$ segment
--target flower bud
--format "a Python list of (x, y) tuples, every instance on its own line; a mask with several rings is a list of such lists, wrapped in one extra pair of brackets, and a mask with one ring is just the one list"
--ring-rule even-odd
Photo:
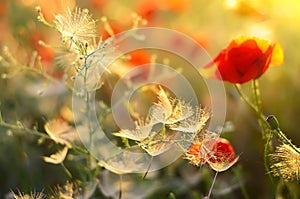
[(266, 120), (270, 126), (271, 130), (275, 130), (279, 128), (279, 123), (277, 119), (274, 115), (269, 115), (266, 119)]

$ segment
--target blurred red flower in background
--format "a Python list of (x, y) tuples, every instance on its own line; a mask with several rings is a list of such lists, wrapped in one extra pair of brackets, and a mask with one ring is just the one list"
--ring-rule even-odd
[(37, 51), (39, 56), (41, 56), (41, 60), (44, 61), (51, 63), (53, 61), (54, 57), (54, 50), (52, 48), (43, 46), (38, 42), (42, 41), (46, 41), (46, 35), (41, 32), (35, 31), (31, 33), (30, 38), (31, 41), (33, 45)]
[(149, 53), (144, 50), (137, 50), (135, 51), (130, 53), (130, 57), (129, 62), (135, 66), (144, 65), (142, 64), (147, 64), (151, 63), (151, 57)]
[(116, 35), (124, 31), (126, 31), (126, 27), (123, 27), (122, 24), (120, 24), (116, 22), (109, 21), (109, 22), (110, 23), (106, 22), (101, 26), (99, 28), (99, 33), (103, 41), (109, 38), (114, 35)]
[(266, 40), (254, 37), (243, 36), (239, 38), (235, 39), (223, 50), (219, 53), (217, 57), (213, 59), (213, 62), (204, 67), (202, 71), (210, 69), (215, 63), (214, 74), (209, 76), (216, 78), (220, 80), (241, 84), (257, 78), (261, 76), (271, 65), (278, 65), (283, 63), (283, 51), (281, 47), (278, 43), (272, 43)]
[(175, 13), (179, 13), (184, 11), (188, 8), (189, 4), (189, 0), (143, 0), (141, 1), (136, 1), (138, 2), (136, 6), (136, 12), (144, 19), (146, 19), (151, 25), (152, 19), (153, 21), (156, 15), (158, 11), (170, 11)]

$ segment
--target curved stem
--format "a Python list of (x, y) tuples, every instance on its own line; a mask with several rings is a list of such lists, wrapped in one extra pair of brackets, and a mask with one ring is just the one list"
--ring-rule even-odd
[(261, 101), (258, 80), (253, 80), (252, 83), (252, 92), (254, 99), (254, 104), (248, 99), (237, 85), (235, 86), (239, 94), (246, 103), (253, 109), (257, 116), (258, 122), (260, 126), (262, 129), (262, 133), (263, 139), (267, 141), (266, 142), (264, 146), (264, 166), (269, 178), (272, 185), (273, 192), (274, 192), (274, 188), (275, 186), (273, 178), (270, 172), (269, 171), (268, 160), (267, 155), (270, 150), (271, 138), (271, 134), (269, 137), (268, 135), (270, 132), (270, 127), (268, 123), (265, 119), (266, 117), (263, 115), (262, 110), (262, 103)]
[(300, 149), (295, 146), (286, 136), (281, 130), (280, 128), (279, 128), (275, 130), (275, 134), (278, 138), (280, 140), (284, 143), (287, 144), (293, 148), (296, 152), (300, 154)]
[(257, 112), (257, 108), (255, 106), (248, 98), (243, 92), (240, 87), (240, 85), (236, 84), (234, 84), (234, 86), (236, 89), (238, 93), (243, 100), (244, 101), (245, 101), (250, 108), (255, 112)]
[(234, 86), (236, 89), (238, 93), (243, 100), (257, 115), (257, 116), (264, 124), (266, 126), (270, 129), (270, 127), (267, 121), (266, 120), (266, 116), (262, 114), (262, 112), (259, 113), (261, 114), (257, 114), (258, 112), (257, 108), (249, 99), (244, 93), (241, 89), (240, 86), (241, 85), (234, 84)]

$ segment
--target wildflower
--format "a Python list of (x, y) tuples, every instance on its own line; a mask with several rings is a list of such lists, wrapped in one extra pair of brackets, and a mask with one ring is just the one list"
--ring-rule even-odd
[(94, 193), (97, 186), (98, 182), (97, 180), (93, 180), (89, 181), (86, 181), (82, 182), (79, 184), (75, 182), (71, 182), (67, 181), (66, 184), (62, 185), (57, 185), (53, 191), (53, 195), (50, 197), (48, 198), (53, 199), (80, 199), (91, 198), (91, 195)]
[(62, 163), (65, 159), (68, 151), (68, 147), (64, 147), (63, 149), (54, 154), (50, 155), (50, 157), (48, 157), (44, 156), (43, 158), (45, 162), (54, 164), (58, 164)]
[(150, 114), (150, 118), (152, 118), (158, 122), (160, 123), (167, 124), (173, 124), (182, 120), (186, 119), (190, 117), (194, 114), (193, 107), (187, 103), (183, 101), (176, 99), (169, 98), (164, 90), (160, 87), (159, 89), (158, 96), (158, 102), (154, 104), (151, 108)]
[(74, 51), (68, 48), (63, 48), (56, 51), (55, 60), (56, 65), (60, 68), (63, 68), (64, 70), (64, 71), (72, 73), (73, 71), (74, 73), (76, 72), (71, 70), (78, 69), (82, 64), (82, 60), (80, 55)]
[(216, 58), (214, 58), (213, 63), (209, 64), (203, 68), (202, 72), (207, 72), (209, 68), (215, 64), (217, 68), (213, 77), (228, 82), (241, 84), (260, 77), (271, 65), (278, 65), (283, 63), (283, 51), (281, 47), (278, 43), (272, 43), (266, 40), (254, 37), (244, 36), (233, 40), (225, 49), (220, 52)]
[(162, 130), (156, 133), (153, 133), (153, 135), (151, 135), (146, 139), (141, 142), (140, 143), (141, 148), (145, 150), (148, 154), (152, 156), (156, 156), (161, 154), (165, 152), (170, 149), (175, 142), (174, 140), (179, 133), (174, 131), (168, 130), (167, 130), (164, 128), (162, 128)]
[[(141, 153), (140, 152), (140, 148), (135, 147), (131, 147), (129, 150), (125, 150), (120, 152), (121, 153), (116, 153), (108, 159), (104, 160), (100, 160), (98, 163), (99, 166), (103, 167), (112, 172), (118, 174), (134, 173), (138, 170), (143, 170), (148, 162), (143, 161), (146, 160), (137, 153)], [(137, 154), (138, 155), (134, 155), (136, 152)]]
[(207, 157), (206, 159), (206, 154), (210, 151), (211, 151), (213, 147), (211, 146), (216, 142), (214, 141), (218, 138), (218, 134), (210, 132), (207, 131), (200, 134), (198, 136), (190, 147), (188, 152), (185, 155), (185, 159), (188, 159), (192, 165), (198, 166), (206, 163)]
[(290, 146), (286, 144), (279, 145), (281, 146), (276, 147), (275, 153), (269, 155), (271, 163), (272, 163), (270, 167), (271, 168), (271, 172), (274, 176), (278, 176), (282, 177), (285, 181), (299, 180), (300, 178), (300, 154), (296, 151)]
[(191, 162), (190, 163), (196, 166), (198, 166), (206, 163), (206, 162), (204, 158), (200, 156), (201, 146), (201, 141), (196, 141), (196, 142), (192, 144), (189, 150), (185, 155), (185, 159), (187, 159)]
[(54, 119), (47, 122), (44, 127), (46, 132), (53, 141), (59, 144), (61, 144), (71, 147), (71, 142), (77, 140), (78, 138), (78, 136), (75, 129), (66, 122), (62, 120), (58, 119)]
[(78, 192), (76, 184), (72, 183), (68, 181), (67, 181), (65, 185), (63, 186), (57, 186), (53, 197), (50, 198), (58, 198), (69, 199), (73, 199), (74, 197), (77, 193)]
[(31, 193), (30, 195), (26, 194), (19, 193), (17, 194), (13, 193), (13, 195), (14, 199), (46, 199), (46, 197), (43, 193), (39, 192), (41, 193)]
[(93, 20), (87, 9), (85, 9), (75, 8), (74, 12), (69, 9), (68, 8), (67, 12), (63, 15), (60, 14), (55, 16), (55, 18), (54, 22), (57, 30), (61, 33), (63, 42), (70, 42), (70, 45), (74, 42), (79, 45), (81, 43), (83, 43), (89, 41), (94, 38), (95, 38), (96, 34), (96, 27), (95, 20)]
[(118, 132), (114, 133), (115, 136), (123, 137), (134, 140), (139, 141), (141, 141), (145, 139), (150, 135), (151, 131), (151, 130), (153, 126), (152, 122), (151, 122), (148, 117), (146, 120), (142, 120), (140, 119), (135, 122), (136, 128), (132, 130), (127, 129), (123, 129)]
[(223, 138), (218, 138), (216, 142), (213, 146), (213, 150), (212, 148), (213, 153), (207, 162), (213, 170), (220, 172), (227, 170), (237, 162), (238, 158), (239, 157), (235, 157), (235, 153), (232, 146), (229, 141)]
[(238, 158), (239, 157), (235, 157), (235, 153), (229, 141), (223, 138), (219, 138), (215, 133), (205, 133), (208, 135), (204, 135), (204, 138), (198, 139), (192, 144), (189, 150), (185, 155), (185, 159), (189, 160), (191, 164), (198, 166), (203, 164), (208, 163), (213, 170), (220, 172), (224, 171), (228, 169), (234, 164), (237, 162)]
[(170, 125), (170, 129), (188, 133), (199, 133), (203, 128), (207, 122), (209, 120), (210, 116), (209, 112), (204, 109), (200, 108), (197, 109), (199, 110), (195, 109), (198, 111), (195, 111), (194, 115), (186, 119), (182, 120), (177, 123), (173, 124)]
[[(209, 114), (203, 109), (199, 108), (195, 109), (198, 111), (192, 111), (195, 108), (181, 100), (169, 98), (164, 90), (160, 86), (157, 94), (158, 102), (151, 107), (150, 113), (146, 120), (137, 120), (135, 129), (130, 130), (128, 129), (122, 129), (113, 135), (133, 140), (138, 141), (138, 145), (150, 155), (152, 156), (156, 156), (163, 153), (171, 148), (171, 146), (175, 143), (186, 149), (186, 143), (191, 143), (191, 140), (194, 140), (195, 135), (199, 133), (209, 119)], [(179, 137), (181, 139), (174, 139)]]

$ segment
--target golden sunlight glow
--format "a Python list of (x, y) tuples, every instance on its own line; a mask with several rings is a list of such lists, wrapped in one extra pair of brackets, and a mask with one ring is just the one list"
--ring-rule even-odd
[(225, 3), (226, 7), (231, 8), (235, 8), (237, 6), (238, 2), (237, 0), (225, 0)]
[(264, 23), (257, 23), (250, 25), (247, 29), (247, 31), (246, 29), (247, 34), (262, 38), (272, 40), (273, 38), (273, 34), (271, 33), (273, 33), (272, 29), (268, 27), (268, 24)]

